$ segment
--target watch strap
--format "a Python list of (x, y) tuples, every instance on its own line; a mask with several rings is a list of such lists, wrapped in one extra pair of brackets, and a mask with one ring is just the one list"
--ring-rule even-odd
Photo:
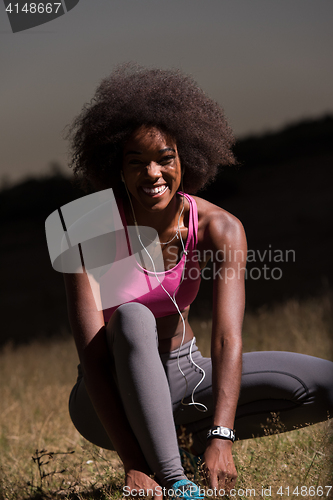
[(234, 442), (235, 440), (235, 432), (231, 429), (226, 427), (220, 426), (214, 426), (208, 431), (207, 435), (207, 439), (217, 438), (230, 440), (230, 441)]

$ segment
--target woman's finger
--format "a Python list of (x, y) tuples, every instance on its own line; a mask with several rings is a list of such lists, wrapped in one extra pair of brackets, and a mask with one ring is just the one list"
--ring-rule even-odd
[(235, 486), (237, 478), (237, 473), (231, 473), (229, 472), (222, 476), (220, 481), (219, 483), (221, 486), (223, 482), (223, 487), (228, 495), (231, 489)]

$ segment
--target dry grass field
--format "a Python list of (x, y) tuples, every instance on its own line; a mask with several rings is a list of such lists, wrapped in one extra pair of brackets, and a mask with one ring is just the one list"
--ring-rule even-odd
[[(15, 348), (7, 345), (0, 354), (0, 500), (28, 500), (64, 498), (82, 500), (123, 498), (122, 490), (123, 478), (121, 465), (115, 452), (108, 452), (92, 445), (81, 438), (71, 423), (67, 409), (68, 396), (76, 376), (77, 355), (72, 339), (67, 336), (51, 342), (38, 342)], [(327, 422), (280, 435), (278, 420), (275, 434), (267, 437), (235, 442), (234, 455), (239, 474), (235, 494), (229, 498), (275, 498), (279, 499), (316, 498), (333, 498), (332, 464), (333, 460), (333, 431), (332, 422)], [(270, 309), (263, 308), (256, 312), (246, 315), (244, 326), (244, 351), (265, 350), (277, 350), (296, 351), (333, 360), (332, 297), (327, 296), (302, 302), (291, 301)], [(193, 324), (199, 346), (205, 355), (209, 354), (209, 341), (210, 321), (196, 320)]]

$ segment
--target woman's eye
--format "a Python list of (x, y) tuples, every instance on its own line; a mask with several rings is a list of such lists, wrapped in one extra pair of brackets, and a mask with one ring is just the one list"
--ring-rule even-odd
[(134, 159), (132, 160), (130, 160), (129, 163), (131, 165), (138, 165), (142, 163), (140, 160)]
[(171, 163), (174, 159), (176, 157), (172, 156), (165, 156), (167, 157), (163, 157), (160, 162), (162, 164)]
[[(166, 156), (162, 158), (161, 158), (158, 163), (159, 163), (162, 165), (166, 165), (170, 163), (174, 160), (175, 157), (173, 156)], [(142, 160), (138, 159), (132, 159), (128, 162), (130, 166), (131, 165), (135, 165), (133, 166), (139, 165), (139, 166), (147, 163)]]

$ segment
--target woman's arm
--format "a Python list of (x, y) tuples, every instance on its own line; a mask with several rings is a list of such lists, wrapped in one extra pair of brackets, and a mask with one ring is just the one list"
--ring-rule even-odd
[[(204, 237), (215, 256), (221, 255), (221, 249), (224, 256), (223, 263), (214, 258), (213, 318), (211, 347), (212, 367), (212, 380), (214, 403), (213, 425), (222, 426), (233, 429), (236, 410), (240, 388), (242, 365), (242, 340), (241, 335), (245, 301), (244, 280), (247, 250), (246, 239), (242, 224), (235, 218), (219, 208), (207, 225)], [(214, 438), (209, 440), (204, 456), (205, 466), (211, 487), (232, 487), (237, 476), (232, 456), (232, 441)]]
[(92, 294), (87, 274), (64, 274), (70, 322), (84, 376), (86, 387), (92, 402), (97, 413), (124, 465), (126, 476), (126, 485), (132, 489), (139, 488), (154, 488), (158, 485), (148, 477), (150, 471), (137, 441), (128, 422), (111, 370), (111, 360), (106, 339), (106, 330), (102, 311), (98, 311)]

